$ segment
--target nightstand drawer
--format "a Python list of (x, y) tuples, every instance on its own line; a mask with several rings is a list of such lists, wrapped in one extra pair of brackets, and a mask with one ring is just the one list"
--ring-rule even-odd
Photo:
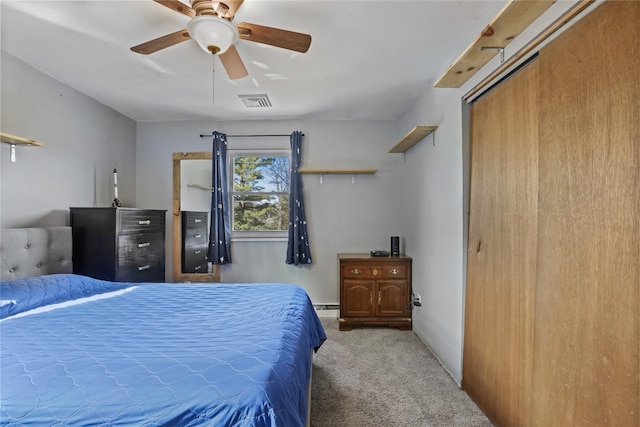
[(365, 279), (371, 277), (371, 267), (367, 265), (355, 265), (347, 264), (342, 266), (342, 276), (345, 278), (358, 278)]
[(400, 279), (404, 279), (408, 277), (408, 265), (389, 265), (387, 266), (380, 266), (379, 269), (380, 273), (379, 277), (382, 278)]

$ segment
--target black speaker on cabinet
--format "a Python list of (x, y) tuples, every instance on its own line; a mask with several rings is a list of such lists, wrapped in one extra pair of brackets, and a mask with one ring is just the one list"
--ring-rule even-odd
[(399, 237), (397, 236), (392, 236), (391, 238), (391, 242), (390, 255), (393, 256), (398, 256), (400, 255), (399, 242)]

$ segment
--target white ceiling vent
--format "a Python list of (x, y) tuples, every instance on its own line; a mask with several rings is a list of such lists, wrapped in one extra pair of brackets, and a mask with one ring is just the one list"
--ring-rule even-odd
[(264, 94), (257, 94), (253, 95), (238, 95), (247, 108), (264, 107), (271, 107), (272, 105), (268, 95)]

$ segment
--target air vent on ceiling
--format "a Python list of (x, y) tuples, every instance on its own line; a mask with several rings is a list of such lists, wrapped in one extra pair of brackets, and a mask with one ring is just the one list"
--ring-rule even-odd
[(256, 94), (254, 95), (238, 95), (247, 108), (264, 107), (271, 107), (272, 105), (267, 94)]

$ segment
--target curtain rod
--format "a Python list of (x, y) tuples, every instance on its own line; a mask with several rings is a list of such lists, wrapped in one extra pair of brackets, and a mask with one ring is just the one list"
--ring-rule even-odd
[[(248, 135), (225, 135), (228, 137), (279, 137), (290, 136), (290, 134), (252, 134)], [(214, 135), (212, 134), (200, 134), (200, 137), (211, 137)], [(304, 136), (304, 133), (301, 135)]]

